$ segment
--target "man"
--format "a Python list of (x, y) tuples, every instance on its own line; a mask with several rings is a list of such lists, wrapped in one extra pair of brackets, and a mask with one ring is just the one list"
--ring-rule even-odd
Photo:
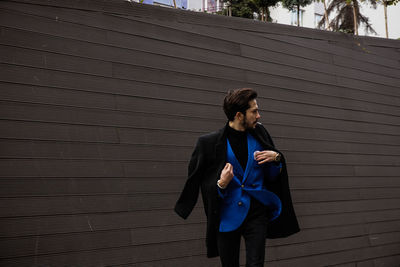
[(239, 267), (240, 238), (244, 237), (246, 249), (246, 267), (264, 266), (265, 250), (265, 238), (274, 238), (285, 237), (300, 231), (293, 207), (289, 189), (285, 159), (281, 152), (276, 149), (270, 136), (264, 127), (258, 122), (260, 116), (256, 99), (257, 94), (254, 90), (246, 88), (229, 91), (224, 100), (223, 108), (229, 122), (220, 130), (200, 137), (192, 154), (188, 169), (188, 178), (175, 207), (176, 213), (185, 219), (189, 216), (197, 201), (200, 187), (207, 220), (207, 228), (206, 241), (208, 257), (214, 257), (219, 255), (223, 267)]

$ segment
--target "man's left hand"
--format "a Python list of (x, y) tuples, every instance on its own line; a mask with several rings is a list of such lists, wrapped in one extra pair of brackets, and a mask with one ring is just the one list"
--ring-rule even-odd
[(257, 164), (262, 164), (268, 162), (274, 162), (276, 157), (278, 153), (274, 151), (269, 150), (265, 150), (263, 151), (256, 151), (254, 154), (254, 159), (259, 163)]

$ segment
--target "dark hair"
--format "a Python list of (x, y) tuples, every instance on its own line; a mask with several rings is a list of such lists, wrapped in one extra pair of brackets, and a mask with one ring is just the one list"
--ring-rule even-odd
[(225, 96), (223, 105), (223, 109), (229, 121), (233, 121), (235, 116), (237, 112), (240, 112), (245, 115), (246, 110), (250, 107), (248, 102), (256, 98), (257, 98), (257, 92), (250, 88), (240, 88), (242, 89), (229, 90), (227, 95)]

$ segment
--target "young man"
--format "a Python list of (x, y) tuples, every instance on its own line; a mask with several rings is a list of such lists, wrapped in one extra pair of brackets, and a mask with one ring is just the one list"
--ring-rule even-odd
[(265, 250), (265, 238), (274, 238), (285, 237), (300, 231), (293, 207), (288, 184), (288, 178), (284, 156), (276, 149), (270, 136), (264, 127), (258, 122), (260, 116), (256, 99), (257, 94), (254, 90), (246, 88), (229, 91), (224, 100), (223, 108), (228, 120), (227, 124), (220, 130), (200, 137), (192, 154), (188, 169), (188, 178), (175, 207), (176, 213), (185, 219), (189, 216), (197, 201), (200, 187), (207, 220), (207, 233), (206, 240), (208, 257), (214, 257), (219, 255), (223, 267), (239, 267), (240, 236), (245, 238), (246, 254), (246, 266), (264, 266)]

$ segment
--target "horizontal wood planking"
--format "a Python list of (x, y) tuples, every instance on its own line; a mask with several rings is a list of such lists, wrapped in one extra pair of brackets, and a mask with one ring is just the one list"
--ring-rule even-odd
[[(398, 257), (393, 252), (399, 242), (399, 194), (398, 79), (399, 62), (394, 59), (396, 43), (353, 39), (336, 34), (261, 23), (159, 8), (118, 2), (58, 1), (5, 1), (1, 3), (1, 88), (0, 153), (2, 168), (0, 183), (2, 203), (0, 223), (2, 227), (0, 246), (7, 248), (0, 256), (4, 265), (31, 264), (91, 265), (184, 266), (195, 263), (199, 266), (219, 266), (218, 260), (205, 260), (204, 239), (205, 220), (200, 203), (185, 223), (172, 214), (172, 207), (185, 179), (187, 161), (197, 137), (222, 126), (225, 120), (220, 107), (226, 88), (250, 86), (260, 91), (259, 102), (264, 121), (278, 146), (287, 156), (295, 206), (303, 231), (288, 239), (270, 241), (267, 250), (268, 264), (272, 266), (309, 266), (368, 263), (372, 261), (389, 263)], [(164, 252), (154, 258), (153, 250)], [(350, 260), (349, 252), (357, 256)]]
[[(343, 65), (342, 67), (337, 70), (339, 70), (343, 69)], [(376, 79), (373, 79), (374, 82), (376, 82)], [(385, 79), (385, 81), (388, 81), (388, 79)], [(370, 74), (369, 76), (365, 76), (367, 77), (371, 76)], [(320, 71), (322, 68), (319, 68)], [(356, 77), (360, 77), (358, 76), (360, 75), (356, 76)], [(352, 77), (354, 78), (353, 75)], [(395, 84), (396, 86), (396, 81)], [(395, 92), (394, 90), (393, 92)]]
[[(68, 215), (78, 214), (107, 213), (111, 213), (160, 210), (172, 210), (178, 195), (165, 193), (143, 194), (137, 194), (131, 195), (125, 194), (117, 195), (73, 196), (57, 196), (53, 197), (49, 196), (41, 197), (2, 198), (2, 202), (0, 209), (2, 218), (29, 216)], [(394, 209), (400, 208), (399, 199), (397, 195), (399, 190), (390, 190), (386, 196), (380, 195), (380, 198), (373, 194), (367, 195), (367, 193), (361, 201), (358, 197), (343, 197), (337, 196), (329, 198), (329, 193), (323, 197), (319, 196), (309, 197), (305, 196), (300, 193), (294, 194), (298, 203), (294, 205), (299, 216), (332, 214), (362, 211), (368, 211)], [(352, 190), (357, 193), (362, 190)], [(351, 193), (351, 189), (346, 192)]]
[[(201, 223), (204, 227), (205, 220), (202, 209), (196, 208), (188, 219), (184, 222), (175, 216), (171, 216), (171, 210), (144, 211), (82, 214), (71, 215), (35, 216), (25, 217), (3, 218), (0, 220), (0, 224), (4, 230), (2, 234), (3, 238), (25, 237), (38, 235), (61, 234), (94, 231), (107, 231), (118, 229), (137, 229), (137, 231), (159, 227), (166, 229), (171, 226), (192, 227), (189, 225)], [(300, 216), (302, 229), (306, 231), (311, 230), (327, 232), (345, 227), (360, 227), (363, 229), (368, 229), (366, 224), (371, 224), (374, 233), (389, 232), (397, 232), (396, 227), (400, 218), (400, 212), (395, 209), (384, 210), (366, 211), (305, 216)], [(269, 240), (272, 246), (275, 244), (290, 244), (296, 242), (308, 242), (312, 240), (319, 240), (318, 235), (314, 235), (311, 237), (303, 237), (307, 232), (298, 237), (294, 236), (287, 239), (277, 240)], [(153, 240), (152, 242), (162, 241), (164, 236), (150, 236), (145, 239)], [(320, 236), (321, 240), (334, 238), (326, 233)], [(190, 239), (191, 235), (184, 235), (179, 238), (183, 240)], [(153, 215), (162, 216), (155, 220), (151, 219)], [(392, 224), (389, 228), (384, 226)], [(336, 232), (330, 232), (332, 235)], [(346, 236), (342, 234), (343, 239)]]
[[(41, 255), (46, 254), (60, 253), (67, 248), (70, 252), (104, 248), (113, 248), (127, 246), (131, 246), (135, 250), (137, 246), (143, 246), (150, 245), (153, 243), (136, 243), (141, 238), (146, 238), (147, 236), (143, 235), (127, 230), (116, 230), (114, 231), (102, 231), (45, 236), (42, 238), (47, 241), (38, 248), (37, 254)], [(291, 244), (292, 248), (286, 245), (282, 246), (276, 245), (269, 247), (271, 255), (278, 254), (274, 256), (282, 259), (287, 258), (292, 258), (302, 256), (306, 253), (310, 254), (310, 252), (314, 254), (324, 253), (351, 248), (363, 247), (368, 243), (368, 239), (375, 240), (379, 240), (379, 244), (375, 241), (373, 245), (384, 245), (392, 243), (398, 238), (399, 232), (393, 235), (382, 233), (383, 234), (376, 233), (369, 236), (362, 234), (344, 238), (338, 238), (322, 240), (314, 240), (315, 244), (311, 245), (307, 242)], [(173, 244), (178, 236), (183, 234), (190, 229), (197, 232), (193, 240), (187, 240), (180, 243), (191, 243), (196, 240), (200, 239), (204, 229), (204, 225), (197, 225), (193, 228), (181, 229), (185, 231), (175, 231), (171, 228), (170, 242), (162, 242)], [(17, 239), (9, 239), (1, 244), (8, 248), (6, 258), (21, 256), (31, 256), (35, 251), (15, 250)], [(38, 240), (38, 236), (28, 238), (24, 238), (22, 242), (35, 244)], [(106, 240), (115, 235), (120, 236), (112, 243), (105, 243)], [(162, 228), (152, 229), (155, 232), (162, 233)], [(331, 247), (324, 245), (329, 242), (334, 245)], [(315, 250), (314, 246), (319, 247), (319, 251)], [(74, 247), (74, 242), (80, 245)], [(285, 255), (285, 253), (291, 253), (291, 255)], [(154, 244), (161, 243), (159, 241)]]
[[(34, 178), (19, 177), (17, 182), (12, 178), (4, 178), (0, 179), (0, 190), (2, 197), (50, 196), (65, 196), (72, 195), (79, 196), (92, 195), (149, 194), (178, 193), (182, 186), (182, 182), (186, 178), (177, 176), (175, 177), (169, 177), (127, 178), (122, 177), (100, 178), (95, 177), (89, 178), (69, 178), (51, 177), (38, 179)], [(307, 178), (291, 175), (291, 182), (293, 198), (298, 202), (308, 200), (316, 201), (333, 199), (342, 200), (377, 198), (395, 198), (400, 186), (400, 182), (394, 177), (325, 177), (318, 176), (313, 178)], [(389, 183), (393, 188), (386, 188)], [(353, 195), (346, 195), (349, 191)], [(329, 181), (331, 182), (328, 186), (326, 185)]]
[[(91, 143), (81, 142), (43, 141), (34, 141), (20, 140), (16, 141), (5, 139), (0, 139), (0, 158), (7, 159), (41, 159), (45, 158), (52, 159), (89, 159), (112, 160), (164, 160), (160, 155), (155, 155), (153, 151), (158, 151), (162, 154), (166, 154), (168, 149), (175, 148), (168, 161), (187, 161), (192, 151), (192, 143), (186, 144), (181, 144), (178, 139), (174, 140), (171, 144), (166, 143), (160, 144), (149, 142), (146, 144), (137, 142), (130, 144), (112, 144), (92, 142)], [(301, 153), (306, 152), (309, 156), (311, 161), (317, 164), (344, 164), (349, 163), (357, 165), (399, 165), (398, 157), (400, 153), (400, 147), (395, 147), (388, 145), (383, 145), (340, 143), (339, 147), (337, 142), (305, 140), (301, 138), (291, 138), (289, 139), (277, 138), (277, 142), (282, 151), (286, 152), (291, 162), (301, 161)], [(313, 147), (318, 147), (318, 149), (310, 149)], [(381, 159), (375, 157), (381, 155)]]
[[(75, 124), (26, 121), (22, 120), (20, 121), (0, 120), (0, 125), (3, 129), (0, 133), (0, 138), (7, 139), (39, 141), (82, 142), (91, 143), (126, 144), (177, 145), (179, 140), (179, 146), (193, 146), (198, 136), (205, 133), (204, 129), (191, 131), (186, 129), (169, 129), (154, 127), (141, 128), (135, 127), (128, 127), (96, 126)], [(317, 143), (320, 146), (331, 148), (327, 152), (339, 152), (340, 148), (333, 144), (341, 144), (341, 148), (348, 147), (349, 151), (368, 154), (372, 154), (362, 148), (369, 145), (375, 150), (381, 147), (391, 150), (396, 154), (398, 136), (394, 135), (385, 135), (373, 133), (365, 133), (346, 131), (340, 131), (319, 129), (308, 127), (295, 127), (278, 123), (266, 125), (274, 137), (274, 139), (279, 148), (290, 151), (288, 145), (295, 145), (301, 147), (300, 141)], [(307, 151), (311, 152), (310, 148), (303, 147), (301, 151)]]
[[(181, 257), (191, 256), (191, 251), (198, 251), (204, 246), (195, 240), (191, 242), (179, 243), (161, 243), (153, 245), (131, 246), (125, 246), (108, 249), (107, 248), (84, 251), (70, 252), (70, 257), (66, 254), (56, 253), (58, 254), (38, 255), (35, 261), (42, 265), (47, 265), (55, 261), (67, 265), (75, 264), (86, 265), (94, 263), (96, 265), (113, 265), (117, 263), (134, 263), (147, 261), (164, 260), (168, 261), (171, 257), (168, 253), (169, 248), (180, 252)], [(293, 257), (288, 260), (285, 256), (294, 252), (298, 255), (309, 252), (308, 250), (315, 250), (315, 247), (307, 248), (303, 248), (297, 247), (297, 251), (286, 246), (284, 248), (274, 247), (269, 250), (269, 255), (272, 261), (270, 265), (274, 266), (274, 260), (278, 261), (276, 266), (293, 266), (293, 264), (316, 266), (326, 265), (331, 263), (336, 264), (344, 263), (346, 260), (353, 261), (355, 259), (362, 261), (377, 257), (382, 257), (391, 255), (395, 255), (400, 245), (399, 243), (391, 243), (380, 246), (365, 246), (367, 239), (352, 239), (342, 240), (336, 244), (334, 248), (328, 247), (322, 243), (316, 243), (315, 245), (321, 245), (318, 248), (318, 254), (311, 255), (307, 257)], [(11, 266), (12, 263), (25, 265), (34, 260), (34, 257), (22, 257), (24, 258), (6, 259), (1, 261), (4, 265)], [(156, 256), (149, 257), (151, 248), (159, 250)]]
[[(14, 120), (44, 121), (91, 125), (120, 127), (124, 126), (137, 127), (148, 127), (155, 124), (171, 129), (184, 125), (187, 126), (192, 125), (191, 130), (195, 130), (197, 125), (199, 130), (205, 124), (215, 124), (214, 128), (205, 128), (212, 130), (220, 128), (224, 123), (223, 114), (215, 107), (215, 114), (219, 116), (212, 118), (206, 116), (213, 112), (203, 104), (197, 104), (200, 108), (198, 114), (190, 108), (191, 104), (170, 101), (158, 100), (149, 100), (149, 105), (138, 105), (138, 110), (135, 110), (133, 105), (128, 105), (124, 108), (118, 109), (96, 109), (85, 107), (71, 107), (63, 105), (43, 104), (2, 101), (2, 105), (3, 119)], [(328, 129), (342, 131), (349, 131), (365, 133), (393, 134), (398, 132), (400, 125), (394, 124), (388, 121), (387, 123), (375, 122), (368, 122), (368, 118), (365, 114), (362, 119), (346, 118), (342, 115), (328, 114), (324, 116), (314, 115), (311, 107), (307, 110), (303, 110), (301, 115), (296, 112), (302, 110), (297, 105), (293, 105), (293, 110), (286, 111), (264, 110), (260, 110), (262, 116), (264, 111), (268, 112), (268, 124), (285, 122), (285, 125), (290, 125), (300, 127), (316, 127), (312, 125), (317, 124), (319, 129)], [(178, 121), (173, 125), (176, 127), (166, 126), (172, 124), (163, 124), (160, 118), (166, 121)], [(29, 114), (22, 112), (28, 107), (33, 111)], [(134, 120), (135, 117), (147, 118), (146, 121)], [(159, 106), (152, 109), (151, 105), (159, 103)], [(172, 107), (170, 112), (161, 112), (168, 109), (168, 107)], [(101, 122), (95, 116), (102, 116)], [(184, 119), (193, 118), (196, 122)], [(80, 116), (71, 116), (71, 114), (76, 114)], [(124, 102), (122, 99), (117, 102)], [(52, 113), (47, 112), (52, 109)]]

